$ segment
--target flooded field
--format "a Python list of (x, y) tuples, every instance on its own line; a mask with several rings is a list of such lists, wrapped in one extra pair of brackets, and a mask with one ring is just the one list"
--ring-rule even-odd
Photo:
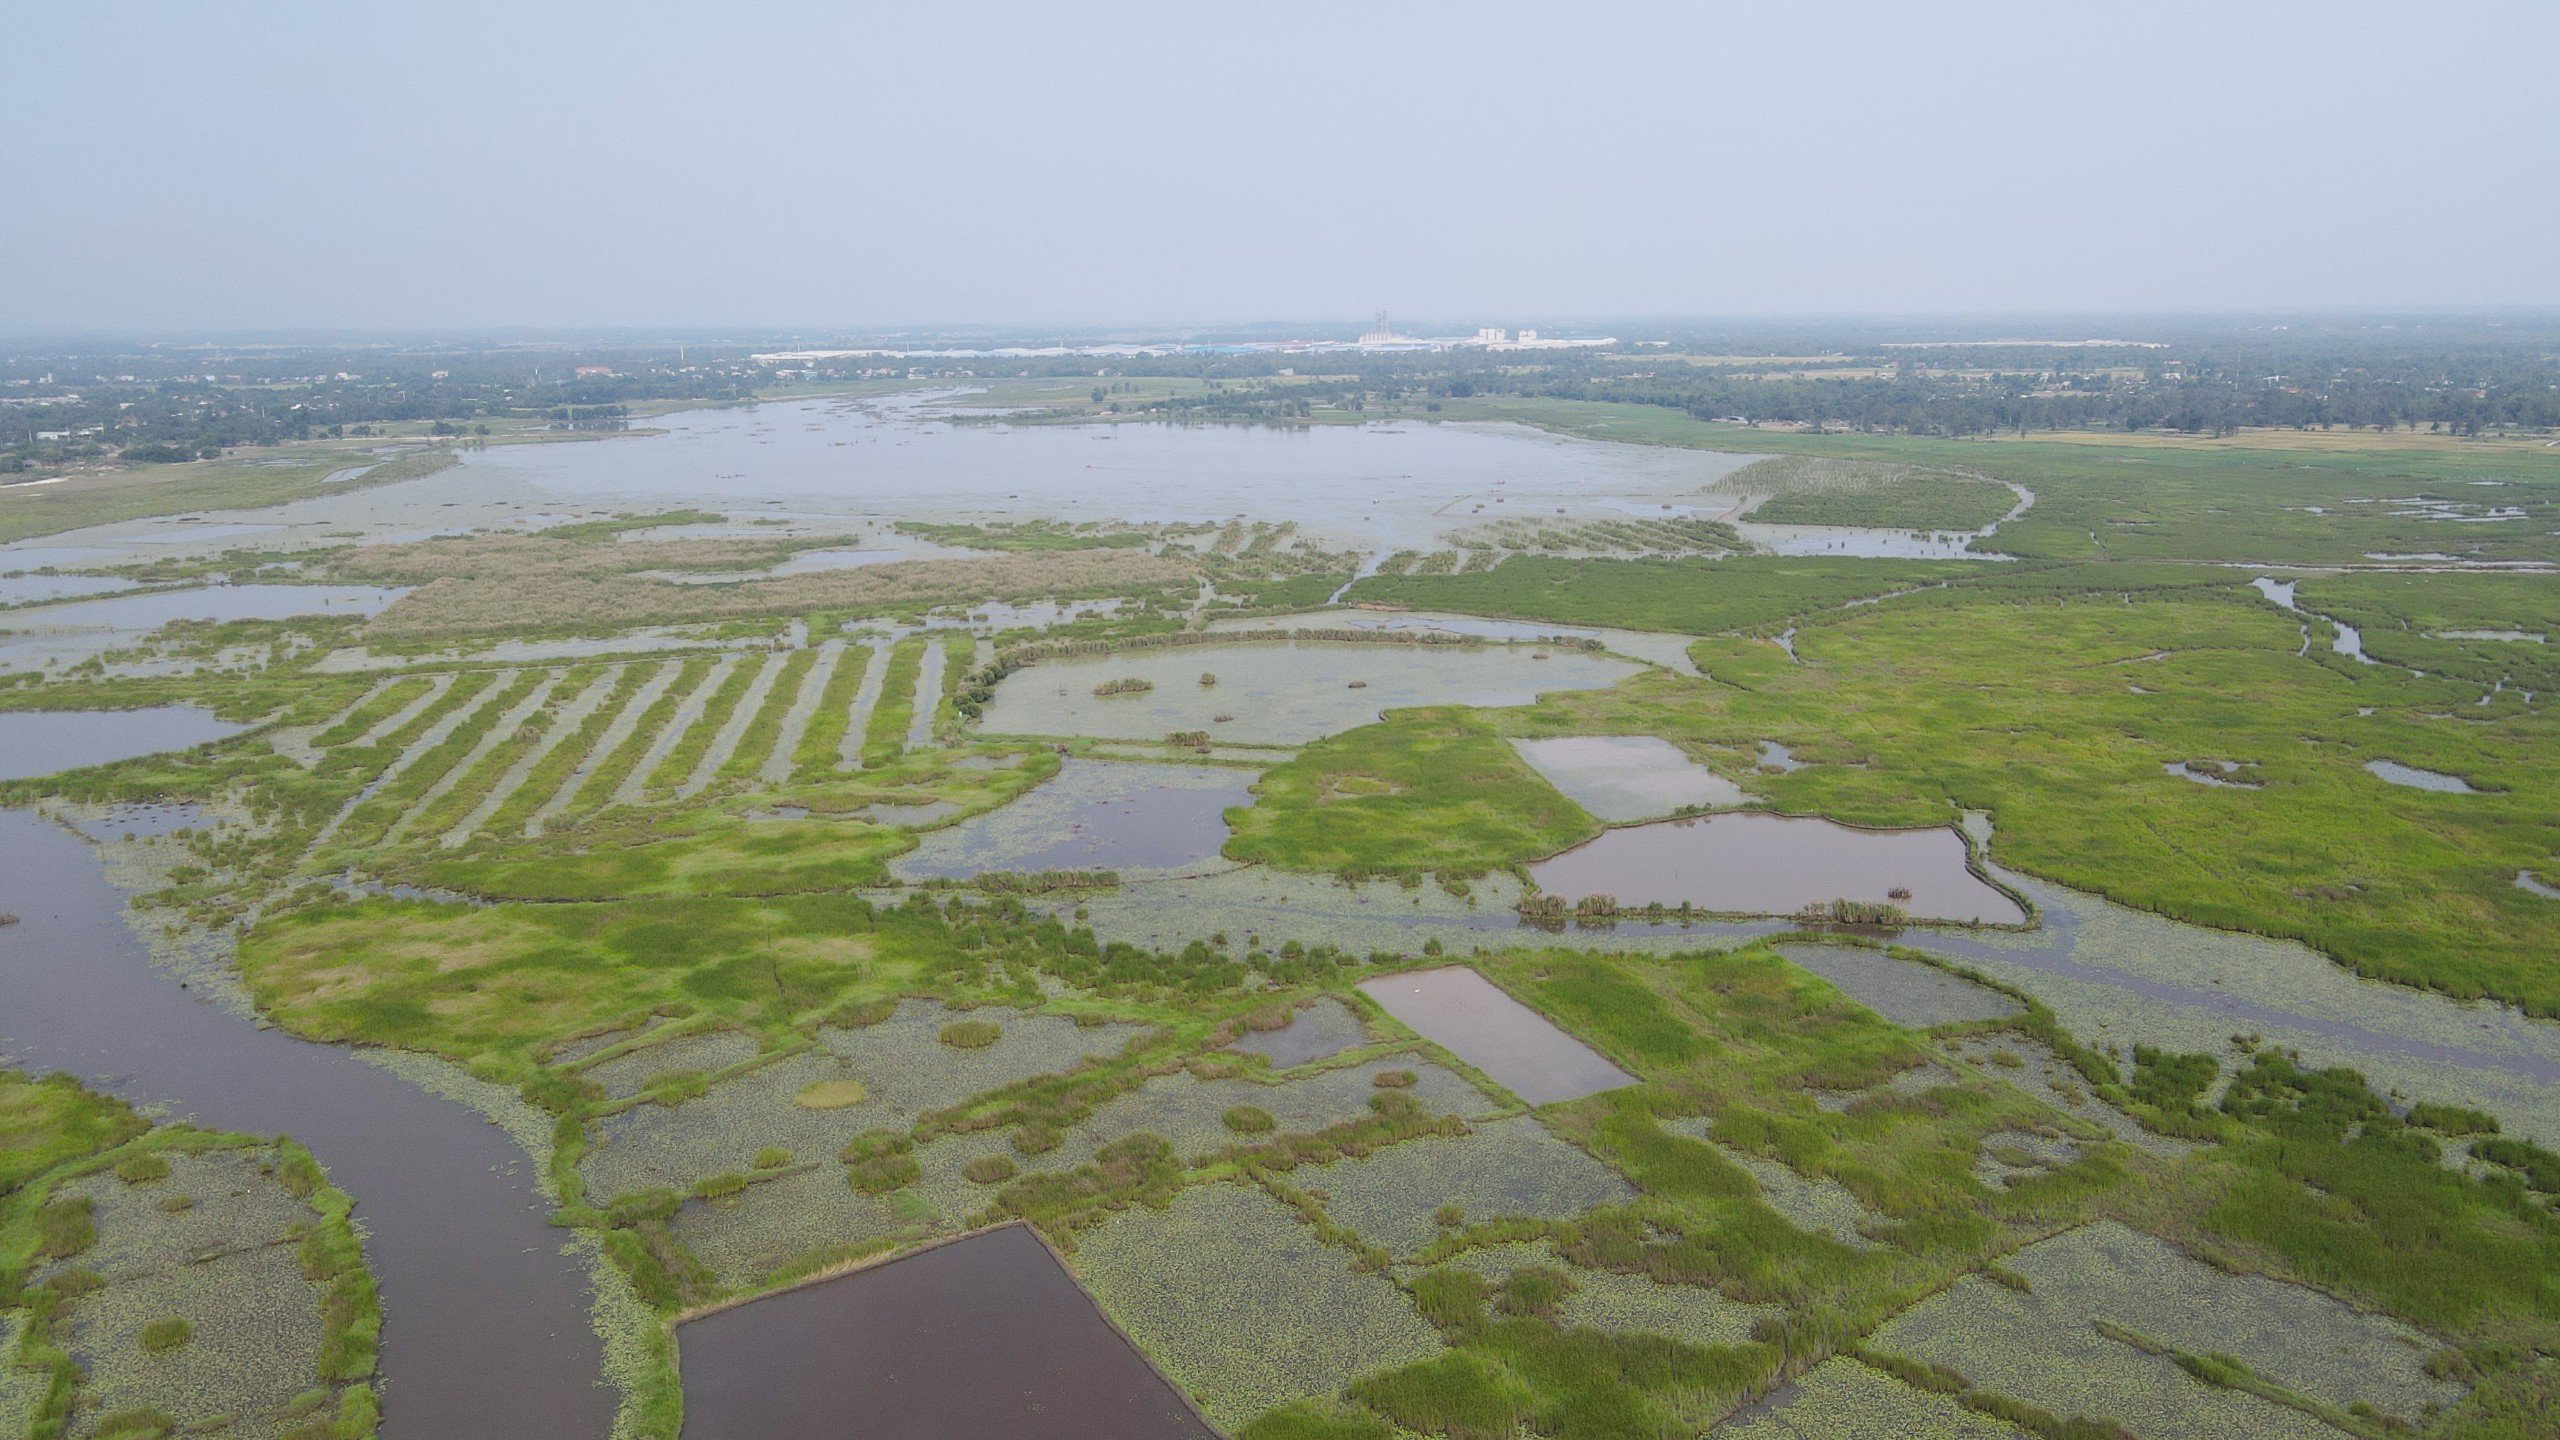
[(17, 606), (108, 594), (135, 588), (138, 582), (117, 577), (96, 575), (19, 573), (0, 575), (0, 606)]
[(306, 1043), (240, 1018), (156, 970), (87, 842), (25, 811), (0, 811), (0, 909), (22, 918), (0, 931), (0, 1057), (39, 1072), (63, 1068), (138, 1104), (167, 1104), (174, 1116), (253, 1134), (288, 1134), (302, 1142), (357, 1203), (368, 1263), (380, 1281), (384, 1318), (380, 1373), (387, 1392), (400, 1396), (381, 1431), (386, 1440), (434, 1440), (459, 1434), (536, 1438), (606, 1433), (615, 1406), (610, 1392), (598, 1387), (599, 1343), (588, 1322), (589, 1286), (581, 1262), (547, 1223), (529, 1157), (477, 1112), (426, 1091), (343, 1048)]
[(2548, 1144), (2560, 1140), (2560, 1024), (2534, 1019), (2508, 1006), (2475, 1003), (2361, 978), (2304, 945), (2188, 925), (2004, 871), (2000, 877), (2035, 902), (2040, 923), (2035, 932), (1913, 935), (1903, 942), (1953, 959), (2034, 996), (2088, 1044), (2144, 1045), (2230, 1057), (2230, 1036), (2247, 1031), (2301, 1053), (2307, 1064), (2351, 1066), (2375, 1083), (2419, 1098), (2475, 1106), (2496, 1115), (2511, 1130)]
[(1231, 1048), (1265, 1056), (1274, 1068), (1285, 1068), (1312, 1062), (1370, 1042), (1366, 1024), (1341, 1001), (1328, 998), (1293, 1012), (1285, 1026), (1271, 1030), (1248, 1030)]
[(240, 732), (245, 726), (220, 720), (202, 707), (179, 705), (115, 711), (0, 711), (0, 780), (32, 777), (208, 743)]
[(2228, 1274), (2115, 1222), (2100, 1221), (2029, 1246), (2004, 1262), (2028, 1284), (2013, 1288), (1970, 1277), (1885, 1325), (1874, 1347), (1955, 1368), (1984, 1386), (2061, 1414), (2109, 1415), (2151, 1437), (2242, 1435), (2318, 1439), (2339, 1433), (2310, 1416), (2245, 1389), (2211, 1385), (2171, 1360), (2174, 1353), (2232, 1355), (2257, 1375), (2341, 1411), (2356, 1405), (2403, 1422), (2416, 1422), (2463, 1396), (2462, 1384), (2430, 1377), (2426, 1362), (2436, 1342), (2404, 1324), (2358, 1311), (2316, 1290), (2254, 1276)]
[(1672, 742), (1647, 736), (1581, 736), (1510, 742), (1530, 767), (1596, 818), (1613, 823), (1665, 817), (1688, 807), (1717, 808), (1750, 804), (1751, 798), (1739, 785), (1691, 759)]
[(1111, 1324), (1032, 1229), (1015, 1224), (693, 1320), (678, 1329), (685, 1397), (684, 1440), (745, 1440), (858, 1433), (911, 1440), (1213, 1440), (1215, 1434)]
[(1533, 1106), (1569, 1100), (1634, 1083), (1636, 1079), (1532, 1009), (1514, 999), (1470, 968), (1452, 966), (1362, 981), (1360, 989), (1395, 1018), (1469, 1062)]
[(1186, 871), (1219, 864), (1218, 852), (1228, 833), (1223, 814), (1228, 808), (1251, 803), (1250, 772), (1226, 768), (1091, 760), (1073, 756), (1063, 762), (1058, 774), (1008, 805), (924, 835), (916, 849), (892, 864), (900, 879), (965, 878), (991, 871), (1110, 870), (1131, 874)]
[[(1630, 661), (1560, 650), (1539, 661), (1530, 649), (1507, 646), (1428, 646), (1290, 641), (1191, 646), (1045, 661), (1015, 672), (998, 685), (981, 727), (989, 733), (1161, 741), (1168, 733), (1199, 730), (1222, 742), (1297, 745), (1375, 721), (1384, 710), (1434, 704), (1522, 705), (1549, 691), (1604, 688), (1639, 670)], [(1143, 681), (1145, 689), (1098, 696), (1096, 687), (1123, 680)], [(1204, 673), (1216, 676), (1214, 686), (1198, 683)]]
[(1188, 1189), (1165, 1210), (1133, 1206), (1083, 1240), (1074, 1263), (1107, 1311), (1187, 1390), (1209, 1396), (1209, 1414), (1231, 1431), (1264, 1409), (1303, 1398), (1329, 1395), (1373, 1369), (1430, 1358), (1443, 1350), (1440, 1336), (1387, 1275), (1355, 1268), (1350, 1253), (1324, 1243), (1285, 1206), (1250, 1185), (1215, 1184)]
[(2028, 918), (2013, 900), (1968, 870), (1965, 840), (1952, 829), (1869, 832), (1816, 818), (1736, 813), (1615, 829), (1582, 846), (1529, 867), (1539, 888), (1572, 901), (1594, 895), (1612, 896), (1620, 906), (1688, 905), (1717, 913), (1787, 915), (1837, 900), (1897, 907), (1913, 920), (2012, 925)]
[(406, 591), (372, 586), (315, 586), (248, 584), (153, 590), (0, 612), (0, 670), (27, 670), (77, 662), (125, 646), (175, 621), (214, 623), (247, 620), (277, 620), (309, 615), (369, 616), (377, 613)]
[(1974, 1021), (2001, 1019), (2021, 1013), (2024, 1007), (2010, 997), (1920, 961), (1904, 959), (1861, 946), (1821, 944), (1778, 945), (1777, 952), (1792, 963), (1823, 977), (1852, 999), (1897, 1024), (1917, 1028)]
[(753, 505), (822, 514), (1220, 522), (1242, 514), (1288, 516), (1327, 539), (1389, 549), (1428, 548), (1449, 531), (1509, 514), (1615, 517), (1627, 503), (1690, 496), (1755, 458), (1564, 439), (1516, 426), (1406, 424), (1293, 428), (1141, 424), (1066, 426), (952, 425), (925, 396), (878, 400), (777, 401), (754, 407), (680, 412), (651, 422), (665, 434), (599, 443), (492, 448), (466, 456), (465, 475), (489, 475), (557, 502)]
[(1700, 673), (1688, 652), (1696, 639), (1682, 635), (1536, 622), (1513, 621), (1431, 612), (1338, 609), (1262, 618), (1225, 618), (1211, 621), (1207, 628), (1214, 632), (1292, 627), (1305, 625), (1399, 633), (1458, 635), (1506, 642), (1541, 642), (1558, 638), (1597, 641), (1608, 650), (1694, 677)]

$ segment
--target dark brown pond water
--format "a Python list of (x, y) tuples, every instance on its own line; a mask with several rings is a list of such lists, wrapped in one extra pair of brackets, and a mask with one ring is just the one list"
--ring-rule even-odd
[(1591, 842), (1529, 867), (1539, 888), (1573, 901), (1594, 894), (1612, 896), (1621, 906), (1688, 903), (1718, 913), (1785, 915), (1838, 899), (1898, 905), (1911, 919), (2020, 925), (2027, 917), (2015, 901), (1968, 870), (1966, 843), (1952, 828), (1896, 831), (1861, 830), (1817, 818), (1751, 814), (1729, 814), (1612, 829)]
[(1038, 1237), (1017, 1224), (688, 1322), (678, 1332), (685, 1401), (684, 1440), (1108, 1440), (1215, 1440), (1212, 1432), (1115, 1328)]
[(1635, 1078), (1470, 968), (1455, 966), (1378, 977), (1358, 987), (1398, 1020), (1472, 1064), (1533, 1106), (1569, 1100), (1635, 1083)]
[(39, 1072), (61, 1069), (137, 1104), (166, 1104), (172, 1117), (259, 1135), (288, 1135), (304, 1143), (356, 1201), (368, 1261), (379, 1279), (385, 1320), (381, 1352), (385, 1440), (604, 1437), (611, 1427), (615, 1399), (600, 1383), (600, 1346), (589, 1325), (587, 1277), (551, 1227), (526, 1154), (475, 1112), (427, 1093), (339, 1047), (312, 1044), (241, 1020), (157, 971), (125, 920), (126, 896), (108, 884), (91, 846), (67, 830), (24, 811), (0, 811), (0, 909), (22, 919), (0, 930), (0, 1059)]

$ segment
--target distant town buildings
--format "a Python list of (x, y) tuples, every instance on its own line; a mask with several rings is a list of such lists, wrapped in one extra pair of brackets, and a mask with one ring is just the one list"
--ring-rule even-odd
[(1235, 342), (1179, 342), (1082, 346), (922, 349), (880, 347), (798, 350), (755, 354), (752, 359), (764, 365), (797, 364), (868, 357), (945, 359), (1094, 357), (1121, 358), (1183, 354), (1242, 354), (1435, 353), (1466, 349), (1497, 351), (1554, 350), (1616, 346), (1616, 337), (1549, 338), (1532, 328), (1480, 327), (1467, 336), (1409, 336), (1398, 331), (1382, 311), (1356, 341), (1302, 340)]

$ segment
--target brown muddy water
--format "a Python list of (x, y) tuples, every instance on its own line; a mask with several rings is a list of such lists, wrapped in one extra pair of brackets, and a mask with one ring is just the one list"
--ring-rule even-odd
[(683, 1440), (777, 1440), (781, 1437), (864, 1437), (868, 1440), (1214, 1440), (1214, 1433), (1115, 1328), (1045, 1244), (1027, 1226), (1011, 1225), (693, 1320), (677, 1331), (686, 1404)]
[(1622, 827), (1529, 868), (1541, 890), (1572, 900), (1606, 894), (1623, 906), (1687, 904), (1718, 913), (1784, 915), (1839, 899), (1899, 906), (1912, 920), (2022, 925), (2028, 917), (2014, 900), (1969, 870), (1965, 840), (1952, 828), (1888, 831), (1861, 830), (1818, 818), (1745, 813)]
[(1465, 1060), (1533, 1106), (1574, 1099), (1635, 1083), (1637, 1079), (1468, 967), (1453, 966), (1386, 976), (1361, 982), (1359, 988), (1396, 1019)]
[(432, 1095), (340, 1047), (312, 1044), (246, 1021), (154, 969), (94, 851), (75, 834), (26, 811), (0, 811), (0, 909), (22, 919), (0, 931), (0, 1060), (33, 1071), (67, 1070), (103, 1091), (212, 1127), (301, 1140), (354, 1199), (367, 1259), (380, 1283), (384, 1322), (380, 1356), (385, 1440), (444, 1440), (448, 1437), (603, 1437), (611, 1428), (615, 1397), (600, 1384), (601, 1347), (589, 1324), (587, 1275), (551, 1226), (528, 1157), (500, 1130), (461, 1104)]

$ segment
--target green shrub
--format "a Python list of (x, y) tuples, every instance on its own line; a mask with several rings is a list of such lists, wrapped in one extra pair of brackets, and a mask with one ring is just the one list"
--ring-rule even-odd
[(37, 1256), (43, 1259), (64, 1259), (87, 1250), (96, 1239), (92, 1202), (84, 1196), (48, 1202), (36, 1211)]
[(982, 1185), (1000, 1184), (1013, 1178), (1018, 1171), (1014, 1160), (1002, 1155), (986, 1155), (973, 1160), (965, 1167), (963, 1173), (966, 1179), (975, 1184)]
[(1275, 1117), (1267, 1110), (1250, 1104), (1240, 1104), (1226, 1109), (1222, 1118), (1227, 1128), (1237, 1134), (1254, 1135), (1269, 1133), (1276, 1125)]
[(139, 1342), (142, 1349), (153, 1355), (170, 1353), (183, 1347), (192, 1340), (193, 1328), (191, 1321), (177, 1317), (165, 1317), (147, 1323), (139, 1332)]
[(945, 1025), (938, 1034), (941, 1043), (954, 1048), (966, 1050), (985, 1049), (995, 1044), (1002, 1036), (1001, 1027), (994, 1022), (978, 1020), (961, 1020)]
[(2190, 1112), (2208, 1091), (2219, 1074), (2219, 1063), (2210, 1055), (2176, 1053), (2138, 1044), (2134, 1049), (2135, 1071), (2130, 1087), (2133, 1098), (2171, 1114)]
[(2495, 1117), (2474, 1109), (2431, 1102), (2421, 1102), (2413, 1106), (2407, 1118), (2407, 1124), (2449, 1135), (2497, 1134), (2501, 1128)]
[(2560, 1155), (2529, 1142), (2501, 1137), (2488, 1137), (2475, 1142), (2471, 1151), (2476, 1157), (2521, 1173), (2530, 1189), (2550, 1194), (2560, 1194)]
[(170, 1165), (165, 1157), (157, 1153), (146, 1152), (131, 1156), (117, 1163), (113, 1170), (118, 1179), (129, 1186), (165, 1179), (170, 1174)]
[(1555, 1317), (1557, 1306), (1576, 1290), (1575, 1282), (1567, 1272), (1552, 1266), (1531, 1266), (1516, 1272), (1501, 1287), (1494, 1297), (1494, 1309), (1507, 1316), (1530, 1317), (1552, 1321)]
[(139, 1408), (112, 1412), (101, 1419), (91, 1434), (93, 1440), (165, 1440), (177, 1431), (177, 1421), (165, 1412), (154, 1408)]
[(1523, 1384), (1505, 1367), (1465, 1351), (1454, 1352), (1359, 1382), (1352, 1389), (1353, 1396), (1408, 1429), (1458, 1440), (1514, 1440), (1531, 1402)]
[(1267, 1412), (1237, 1432), (1238, 1440), (1394, 1440), (1394, 1427), (1373, 1412), (1330, 1401), (1312, 1400), (1296, 1402)]

